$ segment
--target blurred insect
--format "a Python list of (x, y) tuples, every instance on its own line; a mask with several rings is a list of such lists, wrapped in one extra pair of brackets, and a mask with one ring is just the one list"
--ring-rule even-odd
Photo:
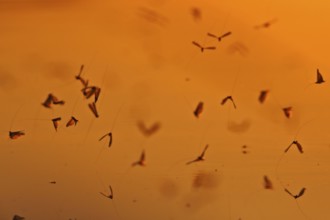
[(26, 218), (18, 215), (14, 215), (13, 218), (13, 220), (23, 220)]
[(267, 21), (259, 25), (257, 25), (256, 24), (255, 29), (268, 28), (276, 22), (277, 22), (277, 19), (274, 19)]
[(285, 189), (285, 193), (286, 192), (295, 199), (297, 199), (302, 196), (303, 196), (306, 190), (306, 188), (302, 188), (298, 194), (297, 195), (293, 195), (289, 190), (285, 188), (284, 191)]
[(261, 104), (263, 104), (266, 100), (269, 94), (269, 90), (262, 90), (260, 93), (259, 98), (258, 99)]
[(242, 148), (242, 153), (245, 154), (249, 153), (249, 151), (247, 151), (248, 146), (247, 145), (243, 145)]
[(144, 135), (148, 137), (155, 133), (156, 132), (160, 129), (161, 125), (159, 122), (156, 122), (150, 127), (148, 129), (142, 121), (138, 121), (137, 124), (137, 125), (139, 129), (142, 133)]
[(284, 113), (287, 118), (291, 118), (293, 113), (292, 111), (292, 107), (291, 106), (289, 107), (282, 108), (282, 109)]
[(233, 54), (237, 52), (238, 53), (242, 56), (244, 57), (248, 55), (249, 51), (249, 50), (243, 43), (239, 42), (235, 42), (231, 44), (230, 44), (227, 49), (227, 52), (231, 54)]
[(317, 78), (315, 83), (318, 84), (324, 83), (325, 82), (318, 68), (317, 70)]
[(296, 145), (298, 150), (299, 150), (300, 153), (303, 153), (302, 145), (296, 140), (295, 140), (285, 149), (284, 153), (287, 153), (289, 149), (290, 149), (292, 145)]
[(58, 105), (56, 104), (63, 105), (66, 103), (62, 100), (60, 100), (52, 94), (51, 93), (49, 94), (48, 95), (46, 99), (42, 104), (43, 106), (47, 108), (51, 108), (52, 103), (53, 104), (56, 105)]
[(71, 119), (67, 122), (66, 127), (72, 126), (75, 125), (76, 126), (78, 122), (78, 120), (73, 116), (71, 116)]
[(198, 119), (199, 115), (203, 112), (203, 104), (204, 106), (203, 102), (199, 102), (196, 108), (193, 113)]
[(195, 162), (203, 161), (206, 159), (204, 158), (207, 148), (208, 150), (209, 145), (207, 144), (204, 149), (202, 153), (200, 154), (202, 155), (200, 155), (195, 159), (186, 163), (186, 165), (188, 165)]
[(232, 34), (232, 32), (227, 32), (219, 36), (215, 35), (211, 33), (207, 33), (207, 36), (212, 37), (218, 39), (219, 43), (222, 39), (223, 38), (224, 38)]
[(273, 189), (273, 185), (269, 178), (265, 175), (264, 178), (264, 188), (267, 189)]
[(195, 21), (196, 22), (200, 20), (201, 20), (202, 17), (202, 13), (200, 9), (196, 7), (192, 7), (191, 10), (191, 14), (193, 18)]
[(161, 26), (165, 26), (168, 22), (168, 18), (156, 11), (155, 10), (143, 7), (140, 7), (138, 13), (140, 17), (151, 23)]
[(50, 181), (52, 182), (48, 182), (51, 184), (56, 184), (56, 181)]
[(202, 46), (198, 43), (194, 41), (192, 41), (192, 44), (196, 46), (201, 49), (201, 52), (204, 52), (204, 50), (214, 50), (217, 48), (215, 46), (211, 46), (205, 47)]
[(109, 142), (108, 147), (111, 147), (112, 143), (112, 132), (110, 132), (106, 134), (99, 139), (99, 141), (103, 140), (105, 137), (109, 136)]
[(54, 118), (52, 119), (53, 125), (56, 131), (57, 131), (57, 130), (59, 123), (60, 119), (61, 121), (61, 117), (56, 117), (58, 118)]
[(97, 111), (95, 102), (91, 102), (93, 103), (89, 103), (88, 106), (93, 113), (96, 118), (100, 117), (99, 116)]
[(113, 199), (113, 191), (111, 185), (109, 185), (110, 194), (109, 195), (103, 194), (105, 193), (100, 192), (100, 194), (107, 198), (112, 199)]
[(221, 105), (224, 105), (229, 99), (231, 101), (235, 109), (236, 109), (236, 105), (232, 97), (233, 96), (229, 96), (225, 97), (221, 102)]
[(75, 79), (79, 80), (82, 84), (84, 88), (88, 86), (88, 80), (85, 80), (84, 77), (83, 79), (81, 75), (84, 68), (84, 65), (81, 65), (80, 70), (78, 74), (78, 75), (75, 76)]
[(140, 159), (137, 161), (133, 163), (132, 162), (132, 166), (140, 165), (141, 166), (145, 166), (146, 164), (145, 159), (146, 155), (145, 157), (145, 151), (143, 150), (140, 156)]
[(22, 136), (26, 134), (25, 133), (24, 131), (9, 131), (9, 135), (10, 139), (17, 139)]

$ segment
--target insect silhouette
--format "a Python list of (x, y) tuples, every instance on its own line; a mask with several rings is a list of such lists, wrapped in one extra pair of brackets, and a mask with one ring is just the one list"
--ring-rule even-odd
[(231, 32), (227, 32), (219, 36), (215, 35), (211, 33), (207, 33), (207, 36), (212, 37), (218, 39), (219, 43), (222, 39), (223, 38), (224, 38), (232, 34)]
[(48, 182), (51, 184), (56, 184), (56, 181), (50, 181), (52, 182)]
[(92, 96), (94, 95), (94, 102), (96, 103), (98, 100), (101, 90), (102, 89), (96, 86), (87, 86), (89, 87), (85, 87), (81, 90), (86, 99), (88, 99)]
[(60, 100), (52, 94), (50, 93), (49, 93), (46, 99), (42, 104), (43, 106), (47, 108), (51, 108), (52, 103), (53, 104), (56, 105), (60, 104), (58, 105), (64, 105), (65, 103), (65, 101), (61, 100)]
[(302, 196), (303, 196), (306, 190), (306, 188), (302, 188), (298, 194), (296, 195), (292, 194), (289, 190), (285, 188), (284, 191), (285, 189), (285, 193), (286, 192), (295, 199), (297, 199)]
[(273, 185), (269, 178), (265, 175), (264, 178), (264, 188), (267, 189), (273, 189)]
[(232, 97), (233, 96), (229, 96), (225, 97), (221, 102), (221, 105), (224, 105), (229, 99), (231, 101), (235, 109), (236, 109), (236, 105)]
[(145, 157), (145, 151), (143, 150), (140, 156), (140, 159), (137, 161), (133, 163), (132, 162), (132, 166), (140, 165), (141, 166), (145, 166), (146, 164), (145, 159), (146, 155)]
[(289, 149), (290, 149), (292, 145), (296, 145), (298, 150), (299, 150), (300, 153), (303, 153), (303, 149), (301, 144), (296, 140), (295, 140), (285, 149), (284, 153), (287, 153)]
[(160, 129), (161, 125), (159, 122), (156, 122), (150, 127), (148, 129), (142, 121), (138, 121), (137, 124), (137, 125), (139, 129), (142, 133), (144, 135), (148, 137), (149, 136), (150, 136), (156, 132)]
[(318, 68), (317, 70), (317, 78), (315, 83), (317, 84), (321, 84), (325, 82), (322, 75), (321, 74)]
[(204, 52), (204, 50), (214, 50), (217, 48), (214, 46), (210, 46), (204, 47), (202, 46), (198, 43), (194, 41), (192, 41), (192, 44), (196, 46), (201, 49), (201, 52)]
[(191, 14), (195, 21), (196, 22), (200, 20), (201, 20), (202, 16), (202, 13), (200, 9), (196, 7), (192, 7), (191, 10)]
[(17, 139), (22, 136), (26, 134), (25, 133), (24, 131), (9, 131), (9, 135), (10, 139)]
[(23, 220), (26, 218), (18, 215), (14, 215), (13, 218), (13, 220)]
[(269, 94), (269, 90), (262, 90), (260, 93), (259, 97), (258, 98), (259, 102), (262, 104), (265, 102)]
[(61, 119), (61, 117), (56, 117), (58, 118), (53, 118), (52, 121), (54, 127), (57, 132), (58, 125), (59, 127), (59, 122)]
[(88, 86), (88, 80), (85, 80), (84, 77), (83, 79), (81, 75), (83, 71), (84, 67), (84, 65), (81, 65), (80, 70), (78, 74), (78, 75), (75, 76), (75, 79), (79, 80), (82, 84), (84, 88)]
[(291, 106), (289, 107), (282, 108), (282, 109), (284, 113), (287, 118), (291, 118), (293, 113), (292, 111), (292, 107)]
[(203, 102), (199, 102), (197, 106), (196, 107), (196, 108), (193, 113), (195, 116), (196, 117), (198, 118), (199, 116), (203, 111), (203, 106), (204, 106)]
[(257, 25), (256, 24), (255, 29), (268, 28), (276, 22), (277, 22), (277, 19), (274, 19), (267, 21), (259, 25)]
[(67, 122), (66, 127), (72, 126), (75, 125), (76, 126), (78, 122), (78, 120), (73, 116), (71, 116), (70, 120)]
[(100, 194), (107, 198), (112, 199), (113, 199), (113, 191), (111, 185), (109, 185), (109, 188), (110, 194), (107, 195), (102, 192), (100, 192)]
[(93, 103), (89, 103), (88, 106), (93, 113), (96, 118), (100, 117), (99, 116), (98, 112), (97, 111), (95, 102), (91, 102)]
[(208, 150), (209, 145), (206, 145), (204, 148), (204, 149), (200, 155), (195, 159), (186, 163), (186, 165), (190, 165), (189, 164), (201, 161), (203, 161), (206, 159), (204, 158), (207, 148)]
[(102, 136), (99, 140), (100, 141), (104, 139), (105, 137), (109, 136), (109, 140), (108, 147), (111, 147), (112, 143), (112, 132), (110, 132)]

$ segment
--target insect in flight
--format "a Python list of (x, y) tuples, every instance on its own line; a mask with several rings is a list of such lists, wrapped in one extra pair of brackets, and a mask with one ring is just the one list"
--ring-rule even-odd
[(204, 52), (204, 50), (214, 50), (217, 48), (214, 46), (210, 46), (204, 47), (202, 46), (198, 43), (194, 41), (192, 41), (192, 44), (196, 46), (201, 49), (201, 52)]
[(219, 36), (215, 35), (211, 33), (207, 33), (207, 36), (212, 37), (218, 39), (218, 41), (219, 41), (223, 40), (221, 39), (228, 36), (232, 34), (231, 32), (227, 32)]
[(203, 161), (206, 159), (204, 158), (207, 148), (208, 150), (209, 145), (207, 144), (204, 148), (203, 152), (195, 159), (186, 163), (186, 165), (190, 165), (189, 164), (201, 161)]

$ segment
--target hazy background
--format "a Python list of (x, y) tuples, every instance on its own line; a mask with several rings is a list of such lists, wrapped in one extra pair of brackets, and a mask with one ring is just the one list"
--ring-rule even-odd
[[(327, 1), (301, 1), (185, 0), (114, 1), (98, 0), (0, 0), (0, 96), (2, 100), (0, 138), (0, 219), (11, 219), (16, 214), (35, 220), (42, 219), (222, 219), (234, 220), (289, 219), (329, 219), (330, 171), (330, 140), (329, 133), (330, 86), (327, 81), (330, 77), (330, 69), (328, 65), (330, 5)], [(101, 87), (102, 91), (97, 105), (100, 116), (97, 120), (86, 106), (92, 101), (84, 98), (80, 90), (82, 86), (74, 77), (78, 72), (81, 64), (85, 65), (83, 76), (93, 85)], [(161, 122), (161, 129), (149, 137), (143, 136), (136, 124), (140, 120), (149, 126), (156, 122)], [(46, 109), (41, 105), (49, 92), (66, 101), (65, 105)], [(282, 152), (296, 137), (303, 146), (305, 153), (301, 155), (294, 146), (284, 157)], [(296, 195), (302, 187), (306, 187), (305, 195), (298, 199), (301, 211), (294, 199), (284, 192), (284, 186)], [(186, 162), (195, 159), (201, 152), (206, 144), (210, 144), (204, 161), (186, 166)], [(131, 167), (132, 163), (138, 160), (143, 148), (146, 152), (146, 167)], [(199, 101), (204, 101), (204, 111), (197, 120), (192, 113)], [(7, 132), (11, 131), (24, 130), (26, 135), (16, 140), (10, 140)], [(220, 35), (228, 31), (233, 33), (220, 42), (207, 36), (207, 32)], [(258, 103), (259, 91), (270, 89), (270, 96), (264, 104)], [(232, 95), (237, 105), (236, 111), (229, 102), (222, 107), (219, 102), (228, 95)], [(217, 50), (201, 52), (191, 41), (210, 46), (216, 46)], [(113, 132), (113, 146), (108, 148), (108, 140), (98, 141), (100, 137), (109, 131)], [(273, 190), (263, 189), (263, 175), (268, 175), (274, 186)], [(281, 108), (293, 105), (293, 118), (286, 119)], [(114, 191), (113, 201), (102, 196), (98, 192), (108, 193), (110, 183)], [(315, 85), (317, 67), (327, 83)], [(57, 132), (53, 129), (51, 118), (63, 117)], [(274, 19), (275, 23), (266, 29), (255, 29), (255, 26)], [(79, 120), (76, 127), (64, 127), (72, 115)], [(235, 45), (243, 45), (245, 49), (239, 53), (232, 50)], [(242, 153), (242, 145), (247, 145), (247, 154)], [(192, 11), (200, 11), (200, 17), (194, 17)]]

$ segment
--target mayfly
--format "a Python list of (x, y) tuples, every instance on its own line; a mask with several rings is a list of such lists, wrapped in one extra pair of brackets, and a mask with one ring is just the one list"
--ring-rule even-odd
[(53, 125), (56, 131), (57, 131), (57, 130), (59, 123), (60, 119), (61, 121), (61, 117), (56, 117), (58, 118), (54, 118), (52, 119)]
[(201, 49), (201, 52), (204, 52), (204, 50), (214, 50), (217, 48), (215, 46), (211, 46), (205, 47), (202, 46), (198, 43), (194, 41), (192, 41), (192, 44), (196, 46)]
[(141, 166), (145, 166), (146, 165), (145, 160), (146, 155), (145, 157), (145, 151), (143, 150), (140, 156), (140, 159), (137, 161), (133, 163), (132, 162), (132, 166), (140, 165)]
[(232, 97), (233, 96), (229, 96), (225, 97), (221, 102), (221, 105), (224, 105), (229, 99), (231, 101), (235, 109), (236, 109), (236, 105)]
[(204, 155), (205, 157), (206, 150), (207, 150), (209, 145), (206, 145), (204, 148), (203, 152), (195, 159), (186, 163), (186, 165), (188, 165), (195, 162), (204, 161), (205, 160)]
[(67, 122), (66, 127), (72, 126), (75, 125), (76, 126), (78, 122), (78, 120), (73, 116), (71, 116), (70, 120)]
[(112, 143), (112, 132), (110, 132), (102, 136), (99, 140), (100, 141), (104, 139), (105, 137), (109, 136), (109, 140), (108, 147), (111, 147)]
[(218, 39), (218, 41), (219, 41), (223, 40), (221, 39), (228, 36), (232, 34), (231, 32), (227, 32), (219, 36), (215, 35), (211, 33), (207, 33), (207, 36), (212, 37)]
[(195, 116), (196, 117), (198, 118), (199, 116), (203, 111), (203, 106), (204, 106), (203, 102), (199, 102), (197, 106), (196, 107), (196, 108), (193, 113)]

